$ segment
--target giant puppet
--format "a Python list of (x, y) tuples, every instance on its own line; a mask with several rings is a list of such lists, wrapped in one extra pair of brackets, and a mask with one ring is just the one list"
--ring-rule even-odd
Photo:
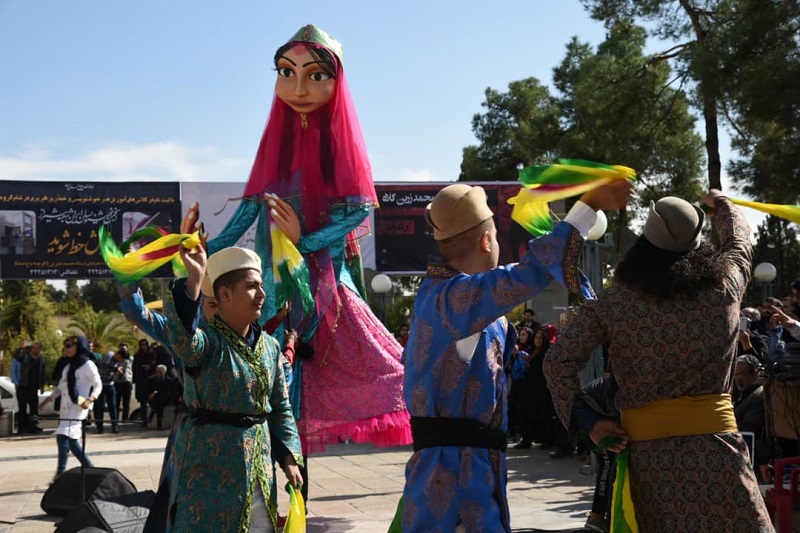
[(218, 237), (207, 242), (209, 255), (236, 242), (257, 219), (256, 250), (264, 263), (275, 267), (262, 269), (266, 297), (262, 317), (274, 316), (283, 302), (274, 287), (285, 284), (286, 272), (279, 269), (280, 254), (274, 243), (276, 207), (296, 218), (299, 229), (296, 245), (310, 274), (303, 290), (297, 290), (288, 295), (290, 311), (285, 326), (298, 330), (300, 340), (314, 348), (310, 358), (295, 357), (291, 398), (306, 454), (344, 437), (385, 446), (411, 443), (409, 420), (402, 394), (403, 368), (400, 362), (402, 348), (364, 302), (365, 293), (358, 239), (367, 233), (368, 215), (377, 202), (368, 155), (343, 70), (341, 44), (311, 24), (300, 29), (274, 56), (277, 78), (271, 111), (244, 194), (235, 213)]

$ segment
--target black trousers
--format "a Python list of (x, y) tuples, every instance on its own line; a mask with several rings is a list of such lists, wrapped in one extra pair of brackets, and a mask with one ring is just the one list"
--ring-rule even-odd
[(24, 385), (16, 386), (17, 396), (20, 412), (19, 431), (22, 432), (28, 430), (32, 430), (38, 427), (38, 396), (36, 387)]
[(129, 419), (130, 407), (130, 403), (133, 386), (131, 382), (115, 382), (116, 396), (116, 407), (118, 414), (121, 406), (122, 412), (121, 419), (126, 421)]

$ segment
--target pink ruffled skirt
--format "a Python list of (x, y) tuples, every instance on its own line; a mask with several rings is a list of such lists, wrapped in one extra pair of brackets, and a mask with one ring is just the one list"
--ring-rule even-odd
[(320, 328), (313, 338), (314, 356), (303, 364), (301, 415), (298, 425), (304, 452), (308, 454), (324, 450), (326, 444), (338, 443), (341, 439), (348, 438), (355, 442), (367, 442), (383, 447), (411, 444), (410, 418), (403, 399), (403, 367), (400, 362), (402, 347), (371, 311), (365, 302), (348, 288), (340, 284), (337, 289), (341, 304), (333, 329)]

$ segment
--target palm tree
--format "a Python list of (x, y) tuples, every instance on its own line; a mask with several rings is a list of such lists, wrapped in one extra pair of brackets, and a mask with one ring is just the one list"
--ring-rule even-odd
[(133, 330), (122, 314), (118, 312), (96, 311), (89, 305), (83, 305), (74, 315), (67, 327), (95, 342), (94, 351), (102, 352), (106, 349), (112, 349), (120, 343), (124, 342), (132, 345), (135, 341)]

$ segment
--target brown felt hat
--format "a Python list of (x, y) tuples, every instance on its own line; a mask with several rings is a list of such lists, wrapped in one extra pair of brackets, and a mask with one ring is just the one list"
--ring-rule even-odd
[(432, 202), (427, 206), (425, 216), (428, 223), (434, 230), (434, 237), (437, 241), (447, 239), (469, 230), (492, 217), (493, 213), (488, 206), (486, 193), (482, 187), (458, 183), (446, 187), (439, 191)]
[(704, 213), (700, 208), (682, 199), (670, 196), (662, 198), (656, 202), (651, 202), (650, 211), (644, 226), (643, 235), (653, 245), (664, 250), (676, 252), (686, 252), (696, 249), (700, 244), (702, 227), (704, 220)]

